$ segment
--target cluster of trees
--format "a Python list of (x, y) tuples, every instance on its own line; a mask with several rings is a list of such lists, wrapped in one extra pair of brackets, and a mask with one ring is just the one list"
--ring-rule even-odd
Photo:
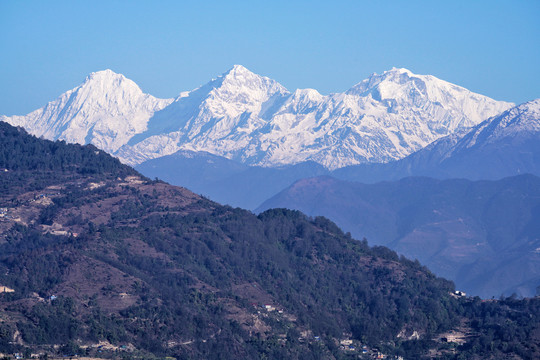
[(67, 144), (63, 141), (54, 142), (41, 139), (28, 135), (24, 129), (14, 127), (4, 122), (0, 122), (0, 168), (11, 170), (25, 170), (54, 171), (58, 172), (73, 171), (84, 175), (102, 173), (116, 173), (120, 175), (136, 174), (134, 170), (127, 166), (123, 165), (116, 159), (92, 145), (83, 146), (74, 144)]
[(509, 297), (494, 301), (483, 301), (478, 298), (474, 298), (463, 306), (463, 316), (469, 319), (474, 336), (469, 341), (459, 348), (460, 353), (458, 358), (462, 359), (478, 357), (483, 358), (502, 358), (510, 354), (514, 354), (524, 359), (536, 359), (540, 354), (540, 298), (523, 299), (519, 300), (513, 297)]

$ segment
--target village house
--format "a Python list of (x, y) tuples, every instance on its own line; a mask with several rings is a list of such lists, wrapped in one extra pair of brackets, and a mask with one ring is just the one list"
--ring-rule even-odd
[(14, 292), (14, 290), (5, 286), (0, 285), (0, 293), (10, 293)]

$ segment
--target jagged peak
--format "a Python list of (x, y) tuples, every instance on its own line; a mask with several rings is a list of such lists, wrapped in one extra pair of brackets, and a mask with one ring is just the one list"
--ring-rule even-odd
[(415, 89), (424, 95), (429, 95), (435, 101), (440, 101), (438, 93), (468, 93), (480, 96), (482, 95), (472, 93), (471, 91), (458, 85), (453, 84), (431, 75), (425, 75), (417, 74), (405, 68), (399, 68), (393, 67), (392, 69), (385, 71), (381, 74), (374, 73), (364, 80), (350, 88), (346, 93), (352, 95), (366, 96), (368, 93), (372, 93), (376, 98), (382, 97), (383, 98), (399, 96), (408, 96), (411, 89)]
[(357, 85), (374, 80), (379, 81), (385, 80), (388, 79), (393, 78), (396, 76), (402, 75), (406, 75), (409, 77), (421, 77), (426, 75), (419, 75), (414, 73), (408, 69), (404, 68), (392, 67), (391, 69), (384, 71), (381, 74), (373, 72), (368, 78), (362, 81), (358, 84)]
[(540, 98), (538, 99), (532, 100), (518, 105), (509, 109), (501, 114), (486, 120), (484, 123), (495, 123), (499, 126), (505, 127), (509, 125), (520, 126), (526, 124), (535, 124), (535, 128), (536, 127), (540, 126)]
[(93, 72), (88, 75), (83, 83), (73, 90), (78, 91), (91, 92), (95, 96), (100, 96), (105, 93), (109, 94), (114, 93), (123, 93), (127, 91), (133, 95), (143, 95), (142, 89), (133, 81), (127, 78), (123, 75), (108, 69), (100, 71)]
[(540, 98), (538, 98), (521, 104), (516, 107), (519, 109), (525, 111), (532, 111), (536, 112), (540, 111)]
[(105, 70), (100, 70), (93, 72), (92, 71), (89, 75), (90, 77), (95, 76), (112, 76), (119, 75), (124, 76), (121, 74), (117, 73), (114, 71), (110, 69), (103, 69)]
[[(385, 74), (406, 74), (410, 76), (414, 76), (417, 74), (415, 74), (411, 71), (405, 68), (401, 68), (393, 67), (391, 69), (383, 72), (383, 76)], [(374, 75), (376, 75), (375, 73)]]
[(255, 74), (242, 65), (238, 64), (234, 64), (232, 68), (227, 71), (227, 73), (244, 73)]
[(279, 84), (277, 81), (265, 76), (260, 75), (253, 72), (248, 69), (242, 65), (236, 64), (221, 76), (225, 81), (242, 80), (249, 80), (256, 79), (272, 84)]
[(85, 82), (96, 81), (104, 81), (125, 80), (129, 80), (123, 75), (115, 72), (109, 69), (105, 69), (105, 70), (98, 71), (90, 73), (87, 77), (86, 76)]
[(319, 93), (316, 89), (308, 88), (304, 89), (297, 89), (293, 92), (292, 96), (295, 98), (301, 98), (318, 99), (322, 99), (323, 95)]
[(132, 80), (119, 73), (117, 73), (109, 69), (107, 69), (90, 73), (85, 79), (84, 82), (66, 94), (74, 91), (80, 94), (86, 94), (94, 98), (99, 98), (106, 94), (110, 97), (113, 93), (123, 98), (130, 94), (128, 97), (138, 96), (146, 96), (151, 98), (155, 97), (144, 93), (140, 87)]
[(506, 119), (518, 117), (522, 117), (526, 120), (534, 122), (538, 122), (540, 115), (540, 98), (538, 98), (515, 106), (510, 108), (503, 112), (486, 120), (478, 126), (492, 122), (500, 122)]
[(515, 106), (505, 111), (498, 115), (491, 117), (477, 125), (470, 131), (463, 136), (456, 145), (454, 151), (460, 151), (461, 149), (470, 148), (474, 146), (483, 146), (482, 144), (491, 143), (505, 137), (512, 136), (529, 136), (532, 134), (537, 134), (540, 130), (540, 99), (537, 99)]
[[(381, 74), (376, 73), (372, 73), (368, 78), (355, 85), (347, 91), (347, 94), (365, 95), (365, 93), (375, 88), (381, 84), (387, 82), (397, 83), (402, 84), (409, 79), (414, 78), (428, 78), (424, 75), (418, 75), (409, 70), (405, 68), (400, 68), (394, 67), (389, 70), (385, 71)], [(403, 78), (405, 75), (405, 79)]]
[(206, 85), (204, 85), (197, 90), (210, 86), (215, 89), (223, 88), (233, 92), (242, 89), (250, 91), (259, 91), (261, 90), (265, 92), (276, 93), (276, 92), (283, 93), (288, 93), (288, 90), (276, 81), (268, 77), (259, 75), (253, 72), (241, 65), (236, 64), (226, 72)]
[(242, 65), (236, 64), (231, 68), (221, 75), (222, 78), (227, 80), (243, 78), (265, 78), (251, 71)]

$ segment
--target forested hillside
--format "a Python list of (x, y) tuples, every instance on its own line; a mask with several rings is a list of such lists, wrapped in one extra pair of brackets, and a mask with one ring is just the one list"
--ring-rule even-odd
[(453, 283), (436, 277), (420, 264), (400, 257), (385, 247), (369, 247), (366, 242), (353, 239), (324, 217), (310, 218), (297, 211), (273, 209), (256, 216), (247, 211), (219, 205), (179, 187), (147, 179), (94, 148), (48, 142), (28, 136), (22, 131), (0, 122), (0, 210), (0, 349), (1, 353), (65, 355), (84, 354), (102, 357), (146, 358), (217, 358), (325, 359), (372, 358), (381, 354), (411, 358), (500, 358), (504, 356), (531, 359), (539, 356), (540, 303), (538, 299), (483, 302), (479, 299), (455, 295)]
[(411, 177), (397, 181), (368, 184), (344, 181), (328, 177), (318, 177), (300, 180), (264, 203), (257, 211), (278, 207), (298, 210), (312, 216), (321, 215), (333, 220), (345, 231), (349, 231), (356, 237), (367, 237), (372, 244), (387, 246), (412, 259), (417, 259), (437, 274), (454, 281), (460, 290), (486, 298), (509, 296), (515, 293), (522, 297), (534, 297), (540, 282), (540, 178), (533, 175), (520, 175), (495, 181), (473, 181), (462, 179), (440, 180), (422, 177)]

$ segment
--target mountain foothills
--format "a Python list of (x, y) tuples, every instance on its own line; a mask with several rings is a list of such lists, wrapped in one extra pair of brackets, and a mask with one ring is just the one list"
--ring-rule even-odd
[(92, 145), (82, 146), (38, 139), (5, 123), (0, 123), (0, 339), (0, 352), (57, 356), (81, 355), (123, 358), (239, 358), (340, 359), (388, 357), (459, 359), (532, 359), (540, 357), (540, 298), (519, 300), (512, 298), (489, 301), (457, 295), (451, 282), (434, 276), (426, 268), (383, 247), (368, 247), (366, 241), (355, 241), (324, 217), (310, 218), (297, 211), (269, 210), (258, 215), (214, 203), (185, 189), (149, 180)]
[(496, 181), (442, 180), (418, 177), (409, 177), (399, 181), (368, 184), (344, 181), (329, 177), (319, 177), (301, 180), (263, 204), (257, 211), (275, 207), (283, 207), (300, 210), (309, 215), (322, 215), (336, 221), (339, 226), (356, 237), (367, 237), (371, 243), (387, 246), (412, 259), (418, 259), (438, 275), (454, 280), (459, 288), (471, 294), (489, 298), (503, 295), (535, 296), (540, 286), (540, 178), (532, 175), (521, 175)]
[[(321, 215), (326, 216), (357, 237), (367, 236), (373, 243), (385, 245), (411, 258), (417, 258), (437, 274), (451, 279), (469, 293), (486, 297), (515, 294), (522, 296), (534, 296), (540, 283), (540, 230), (537, 225), (540, 221), (540, 169), (540, 98), (510, 109), (481, 123), (468, 131), (458, 132), (438, 140), (425, 148), (401, 160), (384, 164), (368, 164), (342, 168), (329, 173), (332, 177), (356, 181), (350, 182), (327, 178), (317, 178), (301, 180), (264, 203), (257, 211), (273, 207), (283, 207), (300, 210), (309, 215)], [(422, 178), (403, 178), (411, 175), (431, 176), (441, 178), (500, 179), (496, 181), (437, 180)], [(395, 180), (369, 185), (363, 184), (382, 180)], [(533, 175), (511, 176), (528, 173)]]
[(424, 147), (437, 139), (476, 124), (509, 108), (514, 104), (494, 100), (428, 75), (417, 75), (405, 69), (394, 68), (379, 75), (375, 74), (343, 93), (322, 95), (312, 88), (290, 92), (274, 80), (254, 74), (238, 64), (223, 75), (192, 91), (183, 93), (174, 99), (160, 100), (143, 93), (135, 83), (109, 70), (90, 74), (82, 85), (64, 94), (44, 107), (24, 116), (0, 117), (3, 121), (26, 128), (32, 134), (54, 140), (59, 139), (81, 144), (92, 144), (118, 157), (125, 163), (134, 165), (183, 150), (209, 153), (249, 165), (273, 167), (313, 161), (329, 169), (364, 163), (377, 163), (400, 159)]

